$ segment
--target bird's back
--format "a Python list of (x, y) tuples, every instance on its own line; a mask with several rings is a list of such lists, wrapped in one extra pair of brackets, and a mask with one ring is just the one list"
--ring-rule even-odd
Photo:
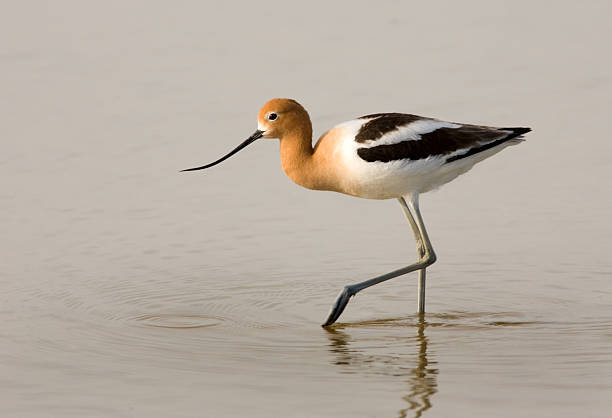
[(343, 192), (365, 198), (382, 199), (402, 196), (415, 192), (421, 193), (437, 188), (469, 170), (473, 165), (511, 145), (523, 141), (522, 135), (529, 132), (530, 128), (503, 128), (447, 122), (436, 119), (401, 113), (381, 113), (368, 115), (337, 125), (321, 137), (316, 148), (335, 153), (334, 163), (342, 166), (342, 174), (345, 178), (346, 188)]

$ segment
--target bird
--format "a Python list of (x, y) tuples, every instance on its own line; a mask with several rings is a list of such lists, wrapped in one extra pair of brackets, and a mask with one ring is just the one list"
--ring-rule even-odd
[(279, 139), (282, 170), (293, 182), (308, 189), (331, 191), (362, 198), (380, 200), (397, 199), (411, 228), (417, 245), (417, 260), (410, 265), (361, 282), (344, 286), (332, 306), (323, 327), (330, 326), (336, 322), (349, 302), (358, 292), (385, 281), (418, 270), (417, 311), (420, 316), (425, 314), (425, 291), (426, 271), (437, 259), (423, 220), (419, 205), (419, 195), (434, 190), (467, 172), (476, 164), (508, 147), (525, 141), (523, 135), (532, 130), (526, 127), (510, 127), (504, 128), (452, 122), (405, 113), (381, 113), (369, 114), (334, 126), (320, 137), (313, 149), (312, 142), (312, 124), (308, 113), (304, 107), (293, 99), (275, 98), (266, 102), (258, 113), (257, 130), (228, 154), (211, 163), (180, 171), (193, 171), (207, 169), (222, 162), (261, 138)]

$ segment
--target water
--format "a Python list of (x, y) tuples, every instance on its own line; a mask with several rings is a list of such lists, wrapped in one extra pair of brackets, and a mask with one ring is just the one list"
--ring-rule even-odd
[[(612, 406), (612, 262), (610, 258), (609, 119), (612, 65), (604, 45), (610, 34), (607, 2), (570, 5), (475, 1), (458, 4), (350, 3), (309, 3), (300, 7), (274, 2), (239, 5), (186, 3), (105, 2), (103, 6), (77, 2), (14, 4), (2, 17), (1, 81), (0, 232), (3, 239), (0, 260), (0, 413), (17, 417), (229, 416), (344, 417), (480, 416), (605, 417)], [(261, 141), (209, 172), (179, 174), (177, 170), (212, 161), (253, 133), (258, 107), (274, 95), (297, 98), (310, 112), (318, 135), (337, 123), (369, 112), (402, 111), (473, 123), (532, 126), (528, 140), (491, 158), (440, 191), (422, 196), (422, 209), (439, 261), (428, 270), (427, 316), (416, 318), (416, 274), (363, 291), (350, 303), (338, 326), (327, 330), (319, 327), (341, 287), (408, 264), (416, 257), (412, 235), (396, 201), (370, 201), (298, 188), (281, 173), (276, 141)]]

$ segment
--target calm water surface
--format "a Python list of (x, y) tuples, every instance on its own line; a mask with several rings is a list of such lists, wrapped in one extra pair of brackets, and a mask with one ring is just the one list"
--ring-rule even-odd
[[(186, 3), (108, 2), (95, 6), (79, 2), (13, 4), (2, 17), (3, 45), (0, 51), (2, 151), (0, 155), (0, 287), (0, 414), (9, 417), (253, 416), (258, 417), (492, 417), (608, 417), (612, 406), (612, 270), (609, 118), (612, 93), (612, 63), (604, 48), (610, 36), (610, 4), (597, 2), (552, 8), (532, 2), (465, 2), (459, 4), (349, 3), (309, 3), (299, 8), (277, 2), (236, 5)], [(527, 141), (491, 158), (443, 189), (422, 197), (422, 210), (440, 260), (428, 272), (427, 316), (416, 317), (416, 274), (399, 278), (359, 294), (349, 305), (337, 327), (319, 327), (341, 286), (408, 264), (416, 257), (412, 235), (397, 202), (364, 200), (298, 188), (280, 170), (277, 141), (261, 141), (212, 171), (179, 174), (177, 170), (213, 160), (253, 133), (258, 106), (274, 96), (295, 97), (310, 110), (317, 135), (338, 122), (371, 112), (402, 111), (473, 123), (533, 127)]]

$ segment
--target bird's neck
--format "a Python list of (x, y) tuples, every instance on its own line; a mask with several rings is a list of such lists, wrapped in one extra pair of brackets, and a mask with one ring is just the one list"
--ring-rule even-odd
[(318, 171), (314, 159), (314, 151), (312, 145), (312, 127), (308, 124), (295, 129), (290, 133), (280, 138), (280, 146), (281, 162), (283, 170), (289, 178), (297, 184), (310, 189), (320, 189), (320, 182), (317, 175)]

